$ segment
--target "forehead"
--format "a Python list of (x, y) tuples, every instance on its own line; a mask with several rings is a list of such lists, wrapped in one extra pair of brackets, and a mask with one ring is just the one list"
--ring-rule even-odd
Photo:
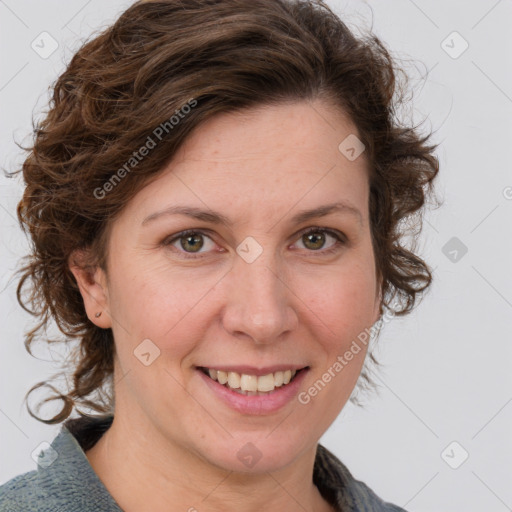
[(321, 101), (316, 101), (290, 102), (273, 105), (263, 105), (244, 110), (220, 114), (203, 123), (191, 134), (173, 160), (177, 163), (192, 159), (223, 160), (251, 159), (255, 157), (260, 160), (286, 156), (292, 159), (295, 154), (298, 158), (309, 152), (319, 163), (332, 161), (333, 154), (337, 156), (339, 143), (348, 136), (358, 132), (352, 121), (341, 111)]
[(355, 204), (365, 211), (368, 192), (366, 161), (363, 155), (351, 162), (339, 149), (340, 143), (348, 137), (358, 134), (355, 126), (343, 113), (321, 102), (299, 102), (268, 106), (218, 115), (200, 125), (188, 138), (167, 167), (144, 189), (133, 199), (132, 209), (139, 211), (138, 215), (147, 215), (157, 206), (170, 206), (177, 201), (201, 208), (209, 207), (217, 211), (229, 209), (241, 215), (244, 209), (257, 210), (270, 217), (289, 211), (296, 205), (304, 207), (316, 207), (322, 204), (340, 201)]

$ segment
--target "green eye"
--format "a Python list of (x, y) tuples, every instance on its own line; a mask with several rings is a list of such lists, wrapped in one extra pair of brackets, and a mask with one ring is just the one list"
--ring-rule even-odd
[[(317, 250), (322, 248), (325, 243), (325, 238), (326, 240), (325, 234), (319, 231), (314, 231), (303, 235), (302, 238), (304, 244), (309, 248), (313, 250)], [(307, 244), (311, 243), (311, 245)]]
[[(163, 246), (173, 246), (183, 258), (197, 258), (205, 256), (215, 248), (215, 242), (202, 230), (186, 230), (170, 237), (163, 241)], [(302, 243), (305, 250), (310, 253), (317, 252), (316, 256), (328, 255), (339, 250), (342, 245), (346, 244), (344, 235), (333, 230), (317, 227), (313, 227), (302, 233), (296, 243)], [(326, 247), (329, 238), (332, 239), (332, 243)]]
[(202, 238), (203, 234), (194, 234), (190, 235), (185, 235), (179, 238), (181, 247), (187, 252), (197, 252), (203, 247), (204, 243)]
[[(206, 233), (196, 230), (188, 230), (177, 234), (167, 239), (163, 243), (164, 246), (173, 246), (184, 258), (194, 258), (196, 253), (199, 256), (215, 248), (215, 244)], [(200, 250), (204, 248), (206, 250)]]
[(305, 247), (311, 251), (318, 251), (324, 247), (328, 238), (332, 238), (335, 242), (320, 252), (323, 254), (327, 254), (339, 249), (339, 246), (345, 243), (343, 237), (335, 231), (317, 227), (315, 228), (311, 228), (301, 235), (301, 240)]

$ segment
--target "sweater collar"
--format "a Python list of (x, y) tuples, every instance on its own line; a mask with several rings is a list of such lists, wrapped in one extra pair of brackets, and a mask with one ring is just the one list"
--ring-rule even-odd
[[(84, 504), (83, 510), (103, 510), (111, 512), (123, 512), (92, 468), (85, 454), (112, 424), (113, 415), (105, 416), (85, 416), (67, 420), (54, 440), (44, 457), (57, 458), (46, 468), (40, 466), (38, 471), (40, 477), (48, 481), (58, 482), (67, 488), (74, 486), (73, 492), (75, 500)], [(396, 511), (402, 510), (397, 507), (387, 508), (387, 504), (381, 500), (362, 482), (355, 480), (347, 468), (328, 450), (318, 443), (313, 473), (313, 481), (324, 498), (339, 512), (357, 511), (374, 512), (391, 510)], [(75, 477), (80, 474), (79, 484)]]

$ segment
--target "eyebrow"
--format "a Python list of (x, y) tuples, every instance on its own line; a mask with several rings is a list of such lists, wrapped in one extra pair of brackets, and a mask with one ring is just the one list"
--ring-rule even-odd
[[(230, 228), (233, 224), (233, 221), (218, 212), (210, 210), (203, 210), (199, 208), (187, 206), (172, 206), (163, 210), (151, 214), (142, 221), (142, 226), (163, 216), (174, 215), (182, 215), (213, 224), (220, 224)], [(347, 203), (342, 202), (338, 202), (311, 209), (301, 211), (291, 218), (291, 223), (302, 223), (312, 219), (326, 216), (335, 213), (343, 213), (352, 215), (356, 217), (361, 225), (362, 223), (362, 214), (357, 208)]]

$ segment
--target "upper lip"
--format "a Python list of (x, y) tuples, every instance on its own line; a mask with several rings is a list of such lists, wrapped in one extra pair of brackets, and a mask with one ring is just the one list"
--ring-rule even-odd
[(198, 366), (198, 368), (214, 369), (226, 372), (226, 373), (233, 372), (250, 375), (261, 376), (267, 375), (278, 371), (295, 370), (297, 371), (307, 367), (307, 365), (299, 365), (289, 364), (275, 365), (264, 367), (257, 367), (246, 365), (232, 365), (228, 366), (220, 364), (222, 365), (218, 365)]

